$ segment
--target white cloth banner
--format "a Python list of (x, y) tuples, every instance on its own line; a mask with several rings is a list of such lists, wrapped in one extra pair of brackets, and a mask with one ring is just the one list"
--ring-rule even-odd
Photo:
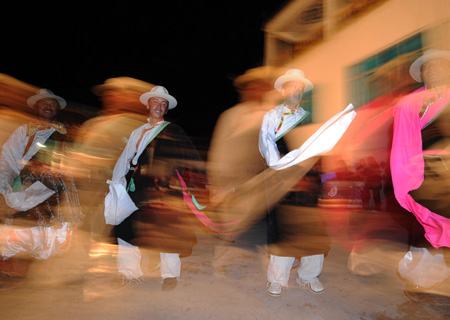
[(138, 209), (130, 197), (124, 186), (121, 183), (108, 180), (106, 181), (109, 185), (109, 192), (105, 198), (104, 204), (105, 206), (104, 212), (105, 220), (106, 224), (114, 225), (118, 225), (135, 211)]
[(269, 156), (269, 159), (266, 158), (269, 167), (275, 170), (282, 170), (297, 164), (305, 160), (317, 155), (326, 153), (332, 150), (344, 134), (355, 117), (356, 113), (352, 104), (349, 104), (344, 110), (331, 118), (314, 133), (300, 148), (293, 150), (280, 159), (277, 155)]
[(18, 211), (26, 211), (40, 204), (46, 200), (56, 192), (48, 188), (42, 183), (37, 181), (26, 189), (22, 191), (7, 193), (5, 196), (5, 200), (8, 206)]

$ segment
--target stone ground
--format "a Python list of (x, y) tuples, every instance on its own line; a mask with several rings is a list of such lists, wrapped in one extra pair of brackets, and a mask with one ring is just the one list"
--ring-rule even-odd
[(91, 250), (86, 250), (81, 233), (69, 253), (63, 257), (44, 262), (34, 262), (30, 268), (29, 277), (14, 288), (0, 290), (0, 301), (1, 319), (245, 319), (450, 319), (450, 307), (411, 302), (403, 293), (404, 284), (396, 274), (396, 264), (405, 252), (394, 244), (379, 248), (366, 256), (366, 262), (371, 262), (375, 274), (364, 276), (352, 273), (348, 267), (349, 252), (334, 241), (325, 262), (323, 271), (320, 278), (326, 289), (323, 294), (314, 294), (296, 284), (296, 274), (293, 268), (288, 288), (280, 298), (269, 297), (266, 292), (266, 273), (268, 259), (264, 244), (266, 230), (264, 224), (255, 224), (253, 229), (242, 235), (233, 243), (227, 243), (198, 229), (198, 243), (191, 256), (182, 259), (182, 276), (174, 291), (162, 292), (159, 270), (152, 270), (158, 265), (159, 257), (158, 253), (144, 252), (142, 265), (145, 272), (145, 280), (142, 284), (116, 289), (109, 289), (109, 283), (115, 271), (114, 259), (116, 247), (105, 243), (92, 243)]

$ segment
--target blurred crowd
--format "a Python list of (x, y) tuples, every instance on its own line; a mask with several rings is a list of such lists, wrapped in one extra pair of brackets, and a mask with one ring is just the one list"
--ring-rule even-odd
[[(7, 289), (26, 279), (31, 264), (64, 256), (77, 240), (81, 242), (88, 260), (102, 243), (115, 247), (117, 258), (111, 288), (118, 289), (143, 282), (143, 248), (158, 252), (162, 283), (162, 290), (173, 290), (181, 274), (181, 258), (190, 255), (197, 242), (196, 231), (222, 239), (223, 243), (213, 264), (220, 271), (227, 258), (227, 247), (259, 223), (267, 227), (266, 249), (269, 262), (267, 274), (267, 294), (276, 297), (285, 293), (291, 269), (297, 268), (297, 282), (314, 293), (324, 292), (327, 286), (318, 279), (332, 245), (348, 250), (348, 269), (355, 274), (370, 276), (383, 270), (383, 254), (400, 251), (403, 257), (398, 263), (398, 275), (405, 283), (405, 296), (416, 302), (448, 303), (450, 268), (450, 220), (448, 200), (448, 105), (450, 101), (450, 51), (431, 49), (418, 55), (409, 54), (395, 58), (372, 74), (367, 89), (379, 92), (377, 98), (356, 109), (351, 105), (325, 123), (309, 138), (301, 134), (309, 111), (302, 109), (304, 94), (314, 89), (302, 70), (263, 66), (251, 69), (233, 80), (241, 101), (220, 114), (207, 146), (195, 145), (181, 127), (164, 119), (165, 114), (177, 106), (177, 101), (165, 87), (129, 77), (111, 78), (91, 89), (102, 102), (102, 109), (82, 108), (47, 89), (36, 87), (4, 74), (0, 74), (0, 135), (2, 150), (0, 161), (0, 203), (1, 287)], [(208, 151), (203, 159), (198, 150)], [(122, 208), (128, 213), (120, 218)]]

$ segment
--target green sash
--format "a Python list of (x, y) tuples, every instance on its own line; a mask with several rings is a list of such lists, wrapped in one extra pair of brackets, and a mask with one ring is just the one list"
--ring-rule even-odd
[[(145, 146), (144, 149), (147, 148), (147, 147), (156, 136), (171, 122), (166, 121), (157, 128), (157, 129), (148, 141)], [(131, 176), (130, 181), (127, 187), (127, 192), (133, 192), (135, 191), (135, 187), (133, 177), (132, 178)], [(136, 167), (130, 167), (130, 171), (134, 171), (138, 168)]]

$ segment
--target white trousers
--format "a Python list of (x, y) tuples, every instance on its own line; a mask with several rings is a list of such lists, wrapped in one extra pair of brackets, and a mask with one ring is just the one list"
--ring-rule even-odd
[[(118, 238), (118, 243), (117, 264), (118, 272), (122, 273), (127, 279), (135, 279), (143, 276), (143, 273), (141, 269), (141, 253), (138, 247), (130, 244), (122, 239)], [(173, 277), (174, 278), (179, 278), (181, 274), (181, 261), (178, 253), (160, 253), (161, 264), (160, 269), (162, 279)]]
[[(294, 257), (283, 257), (279, 256), (271, 255), (267, 274), (268, 278), (268, 282), (273, 283), (278, 283), (285, 287), (287, 287), (291, 269), (295, 259)], [(307, 283), (314, 279), (320, 275), (323, 267), (324, 259), (324, 253), (316, 255), (301, 257), (300, 265), (297, 273), (298, 277), (302, 282)]]

